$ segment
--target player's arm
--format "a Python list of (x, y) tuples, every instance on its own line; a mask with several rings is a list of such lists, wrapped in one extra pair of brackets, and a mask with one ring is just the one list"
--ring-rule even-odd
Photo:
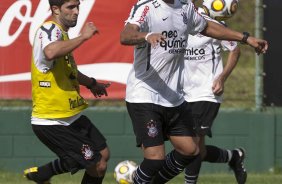
[(96, 26), (95, 28), (94, 24), (89, 22), (84, 27), (80, 35), (77, 37), (76, 38), (64, 41), (56, 41), (51, 43), (44, 48), (44, 52), (46, 59), (51, 61), (58, 57), (66, 55), (66, 54), (71, 52), (78, 47), (84, 42), (89, 39), (96, 33), (98, 32)]
[(134, 24), (128, 23), (127, 23), (124, 28), (120, 35), (120, 40), (121, 44), (126, 45), (137, 45), (141, 43), (145, 42), (145, 37), (147, 33), (146, 32), (142, 32), (138, 31), (140, 30), (139, 26)]
[(207, 21), (207, 25), (205, 29), (201, 32), (201, 34), (221, 40), (226, 40), (244, 42), (249, 45), (253, 47), (258, 54), (266, 52), (268, 48), (268, 44), (266, 40), (264, 40), (250, 36), (243, 36), (245, 35), (241, 33), (225, 27), (211, 21)]
[(151, 33), (146, 32), (142, 32), (138, 31), (140, 30), (139, 26), (135, 24), (127, 23), (123, 31), (121, 32), (120, 37), (120, 43), (124, 45), (137, 45), (142, 43), (146, 41), (151, 44), (152, 44), (153, 48), (159, 42), (163, 41), (166, 38), (161, 33), (157, 33), (149, 32)]
[(214, 94), (216, 95), (220, 95), (223, 93), (224, 89), (224, 83), (230, 75), (237, 64), (240, 56), (240, 49), (237, 45), (237, 47), (231, 51), (229, 51), (228, 57), (226, 63), (222, 72), (218, 77), (214, 80), (212, 88)]
[(78, 80), (79, 84), (84, 86), (88, 88), (96, 98), (99, 97), (104, 96), (102, 95), (108, 96), (106, 87), (107, 88), (112, 84), (110, 83), (101, 83), (97, 81), (96, 80), (96, 79), (89, 77), (85, 75), (79, 71), (78, 72)]

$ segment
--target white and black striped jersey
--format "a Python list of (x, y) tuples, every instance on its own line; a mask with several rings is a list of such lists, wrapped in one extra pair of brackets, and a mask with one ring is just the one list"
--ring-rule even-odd
[(206, 26), (206, 22), (204, 18), (197, 13), (193, 4), (192, 3), (182, 4), (177, 0), (174, 5), (165, 3), (161, 0), (140, 0), (132, 9), (129, 17), (126, 21), (126, 23), (135, 24), (139, 26), (141, 32), (152, 32), (161, 33), (166, 36), (165, 42), (160, 43), (156, 48), (152, 48), (151, 45), (146, 42), (139, 45), (135, 46), (133, 67), (128, 76), (126, 92), (126, 101), (133, 103), (152, 103), (168, 107), (171, 107), (179, 105), (184, 101), (183, 95), (181, 92), (182, 88), (180, 84), (181, 72), (183, 65), (183, 53), (186, 47), (188, 34), (195, 34), (202, 31)]
[[(187, 47), (185, 51), (184, 60), (184, 94), (185, 100), (189, 102), (202, 101), (208, 101), (212, 102), (221, 103), (222, 101), (222, 96), (217, 96), (213, 94), (212, 89), (213, 81), (221, 74), (223, 70), (223, 66), (221, 54), (222, 50), (226, 50), (230, 51), (234, 50), (237, 46), (237, 42), (231, 41), (226, 41), (218, 40), (213, 38), (207, 37), (199, 33), (193, 36), (189, 36), (188, 41)], [(220, 23), (206, 16), (204, 16), (205, 18), (218, 23)], [(199, 8), (199, 13), (201, 10)]]

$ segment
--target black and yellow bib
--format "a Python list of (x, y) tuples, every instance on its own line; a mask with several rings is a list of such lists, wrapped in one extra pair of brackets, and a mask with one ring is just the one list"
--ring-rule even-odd
[[(76, 64), (71, 52), (66, 55), (58, 58), (54, 60), (53, 67), (48, 71), (45, 74), (38, 70), (34, 63), (34, 58), (32, 57), (31, 69), (32, 91), (33, 108), (32, 113), (33, 117), (48, 119), (53, 118), (61, 118), (70, 117), (75, 115), (79, 113), (88, 106), (84, 98), (80, 96), (79, 85), (77, 78), (78, 72)], [(59, 25), (54, 22), (51, 22), (60, 28), (62, 33), (62, 37), (61, 40), (69, 40), (68, 36)]]

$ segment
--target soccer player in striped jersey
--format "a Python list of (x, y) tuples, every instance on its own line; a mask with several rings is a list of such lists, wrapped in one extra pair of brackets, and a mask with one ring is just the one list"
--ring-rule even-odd
[[(181, 66), (183, 58), (183, 50), (185, 49), (187, 40), (187, 28), (188, 24), (190, 34), (195, 34), (202, 31), (206, 26), (206, 21), (195, 11), (192, 4), (184, 6), (178, 2), (157, 0), (151, 1), (145, 0), (141, 0), (133, 7), (126, 24), (125, 28), (121, 34), (121, 43), (128, 45), (135, 45), (135, 59), (132, 70), (130, 72), (128, 78), (126, 92), (126, 102), (129, 114), (132, 120), (134, 130), (137, 142), (137, 146), (142, 148), (144, 155), (144, 159), (138, 168), (134, 179), (134, 183), (150, 183), (157, 171), (161, 169), (164, 164), (165, 155), (164, 142), (168, 135), (176, 149), (171, 152), (176, 160), (184, 167), (195, 159), (200, 161), (199, 153), (195, 152), (194, 146), (184, 146), (185, 141), (193, 143), (190, 136), (186, 136), (186, 122), (189, 117), (184, 117), (187, 113), (182, 113), (185, 109), (186, 103), (180, 91), (180, 82)], [(177, 124), (180, 126), (172, 130), (173, 124)]]
[[(242, 148), (231, 150), (222, 149), (212, 145), (205, 145), (205, 135), (212, 136), (211, 128), (213, 122), (217, 115), (223, 96), (224, 84), (230, 74), (237, 64), (240, 54), (240, 50), (237, 44), (237, 42), (220, 40), (205, 36), (199, 33), (190, 37), (189, 35), (187, 49), (186, 47), (184, 58), (184, 99), (188, 102), (191, 109), (195, 128), (199, 137), (199, 144), (201, 156), (203, 161), (207, 161), (213, 163), (228, 163), (234, 172), (237, 180), (238, 184), (243, 184), (246, 182), (247, 174), (243, 164), (245, 153)], [(220, 22), (213, 19), (207, 15), (203, 8), (198, 8), (198, 12), (206, 19), (226, 26), (224, 22)], [(223, 63), (221, 54), (223, 50), (229, 52), (225, 66), (223, 68)], [(185, 182), (189, 183), (190, 178), (189, 173), (192, 168), (187, 167), (185, 170)]]
[[(135, 135), (136, 135), (137, 146), (142, 148), (144, 159), (136, 171), (134, 182), (136, 184), (143, 184), (154, 183), (158, 184), (165, 183), (184, 170), (186, 166), (191, 165), (192, 167), (197, 166), (201, 163), (201, 159), (198, 146), (196, 141), (197, 137), (193, 129), (190, 111), (183, 97), (181, 83), (181, 77), (184, 62), (183, 55), (186, 47), (188, 34), (194, 35), (199, 33), (219, 39), (241, 41), (245, 42), (256, 49), (258, 53), (266, 52), (268, 44), (265, 40), (252, 37), (224, 27), (210, 21), (205, 20), (196, 10), (194, 6), (191, 2), (181, 2), (178, 0), (139, 0), (132, 9), (126, 23), (125, 27), (120, 36), (120, 40), (123, 45), (135, 45), (133, 68), (129, 73), (126, 90), (126, 99), (127, 109), (131, 118)], [(164, 142), (168, 138), (174, 147), (166, 158)], [(198, 171), (189, 174), (197, 176), (193, 182), (195, 183), (198, 175)]]

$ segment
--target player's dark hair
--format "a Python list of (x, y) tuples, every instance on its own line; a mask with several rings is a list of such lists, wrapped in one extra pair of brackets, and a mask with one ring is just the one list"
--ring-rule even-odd
[(70, 1), (68, 0), (49, 0), (50, 7), (55, 6), (61, 7), (64, 3)]

